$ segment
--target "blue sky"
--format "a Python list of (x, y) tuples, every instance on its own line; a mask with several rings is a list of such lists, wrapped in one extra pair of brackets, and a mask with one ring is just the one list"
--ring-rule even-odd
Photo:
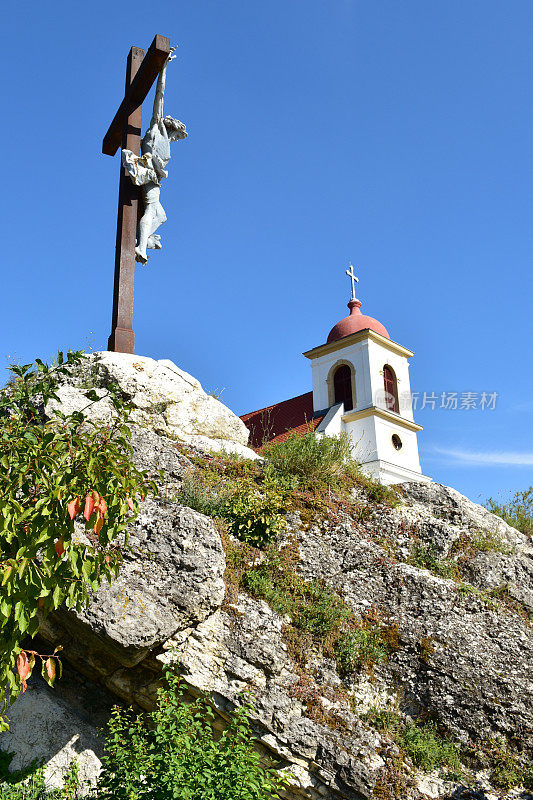
[(134, 321), (138, 354), (170, 359), (200, 379), (206, 389), (224, 389), (222, 399), (238, 414), (311, 390), (310, 366), (300, 353), (325, 341), (329, 328), (345, 315), (350, 283), (343, 273), (350, 258), (357, 269), (362, 310), (384, 322), (393, 339), (415, 351), (411, 369), (412, 389), (419, 392), (498, 392), (495, 410), (418, 409), (416, 418), (425, 428), (419, 439), (423, 471), (477, 500), (529, 487), (533, 468), (533, 389), (531, 376), (533, 48), (533, 4), (524, 0), (433, 0), (270, 0), (269, 4), (247, 0), (160, 2), (152, 10), (137, 0), (123, 4), (31, 2), (8, 8), (3, 17), (4, 136), (1, 205), (4, 297), (0, 356), (6, 361), (51, 357), (60, 347), (104, 349), (110, 325), (119, 162), (101, 154), (101, 140), (122, 96), (126, 55), (131, 44), (147, 47), (156, 31), (179, 45), (179, 56), (169, 69), (165, 111), (187, 123), (189, 139), (175, 144), (162, 200), (170, 219), (161, 230), (165, 248), (137, 271)]

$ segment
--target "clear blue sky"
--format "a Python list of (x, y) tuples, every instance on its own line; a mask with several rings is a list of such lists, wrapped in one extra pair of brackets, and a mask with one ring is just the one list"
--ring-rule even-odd
[(132, 44), (147, 47), (156, 32), (179, 44), (179, 58), (170, 66), (165, 111), (187, 123), (189, 139), (176, 143), (162, 198), (169, 220), (161, 230), (164, 246), (137, 275), (134, 321), (138, 354), (170, 359), (199, 378), (206, 389), (225, 387), (223, 399), (238, 414), (311, 390), (310, 366), (300, 353), (325, 341), (329, 328), (346, 313), (349, 283), (343, 272), (349, 258), (357, 268), (363, 311), (383, 321), (394, 340), (416, 351), (411, 366), (412, 389), (421, 392), (499, 392), (496, 410), (422, 410), (415, 415), (425, 429), (419, 437), (423, 471), (476, 499), (531, 486), (533, 465), (533, 389), (531, 377), (533, 49), (533, 4), (528, 0), (378, 0), (270, 0), (269, 4), (245, 0), (130, 3), (33, 2), (5, 9), (1, 52), (4, 95), (2, 164), (5, 188), (1, 195), (3, 290), (1, 357), (24, 361), (51, 357), (60, 347), (105, 349), (110, 325), (119, 162), (101, 154), (101, 141), (122, 95), (126, 54)]

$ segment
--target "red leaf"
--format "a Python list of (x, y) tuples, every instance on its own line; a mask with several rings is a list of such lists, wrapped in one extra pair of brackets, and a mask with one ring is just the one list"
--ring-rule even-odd
[(105, 515), (107, 511), (107, 507), (105, 499), (102, 497), (99, 498), (98, 508), (103, 517)]
[(128, 508), (129, 508), (132, 513), (134, 510), (134, 503), (132, 499), (133, 498), (128, 498), (127, 501)]
[(60, 500), (62, 499), (61, 491), (59, 490), (57, 494), (57, 499)]
[(55, 543), (55, 550), (58, 557), (62, 556), (65, 552), (65, 549), (63, 545), (63, 539), (61, 536)]
[(51, 681), (55, 680), (56, 670), (56, 664), (54, 658), (49, 657), (46, 661), (45, 665), (47, 674)]
[(18, 655), (16, 664), (19, 676), (24, 683), (31, 673), (31, 665), (26, 652), (23, 649)]
[(67, 508), (71, 521), (80, 511), (81, 506), (79, 497), (76, 497), (75, 499), (69, 502)]
[(88, 494), (85, 499), (84, 518), (88, 521), (93, 513), (95, 505), (95, 501), (92, 494)]
[(109, 565), (111, 562), (110, 556), (108, 555), (106, 555), (105, 558), (106, 563)]

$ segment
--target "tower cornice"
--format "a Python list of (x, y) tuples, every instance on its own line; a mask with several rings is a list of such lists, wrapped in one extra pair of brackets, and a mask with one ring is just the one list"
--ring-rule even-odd
[(311, 360), (334, 352), (340, 350), (364, 340), (369, 339), (381, 345), (390, 351), (406, 358), (412, 357), (415, 354), (410, 350), (376, 332), (369, 329), (365, 329), (342, 338), (316, 347), (303, 353), (304, 356)]
[(423, 430), (423, 426), (420, 425), (411, 420), (405, 418), (394, 412), (375, 406), (371, 406), (357, 411), (349, 411), (342, 416), (343, 423), (349, 423), (370, 416), (376, 416), (380, 418), (412, 431), (417, 432)]

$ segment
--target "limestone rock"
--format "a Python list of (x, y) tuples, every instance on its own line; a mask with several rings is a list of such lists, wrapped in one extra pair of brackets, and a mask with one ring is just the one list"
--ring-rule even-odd
[(40, 677), (32, 676), (25, 694), (20, 696), (10, 711), (10, 732), (0, 734), (0, 750), (15, 754), (10, 764), (11, 770), (24, 769), (33, 762), (45, 764), (45, 782), (51, 788), (61, 788), (73, 760), (77, 760), (80, 782), (86, 792), (95, 782), (100, 770), (100, 758), (103, 752), (103, 745), (92, 718), (51, 692)]
[(118, 577), (111, 586), (104, 581), (94, 596), (88, 608), (79, 613), (73, 611), (57, 614), (43, 625), (43, 629), (52, 641), (59, 641), (63, 630), (83, 646), (75, 661), (100, 661), (105, 654), (122, 665), (131, 666), (143, 660), (149, 651), (160, 646), (176, 633), (202, 622), (221, 605), (224, 595), (223, 577), (225, 561), (218, 533), (211, 519), (174, 503), (150, 499), (142, 503), (140, 512), (129, 533), (129, 548), (124, 550), (124, 562)]
[[(281, 758), (292, 778), (288, 800), (371, 800), (399, 753), (397, 744), (364, 721), (368, 710), (398, 708), (407, 715), (435, 718), (456, 742), (482, 742), (499, 737), (516, 745), (523, 753), (533, 752), (533, 637), (526, 613), (533, 599), (533, 551), (531, 539), (450, 488), (422, 482), (402, 486), (402, 504), (395, 509), (369, 504), (356, 520), (340, 509), (338, 515), (303, 524), (297, 513), (289, 514), (286, 538), (294, 538), (298, 552), (297, 572), (306, 580), (320, 580), (340, 593), (357, 616), (372, 609), (397, 630), (400, 648), (371, 671), (342, 676), (317, 648), (304, 671), (291, 656), (285, 633), (287, 621), (263, 601), (244, 594), (224, 603), (225, 556), (214, 521), (176, 503), (171, 496), (191, 463), (176, 449), (174, 435), (185, 441), (219, 440), (245, 447), (246, 435), (225, 407), (213, 406), (196, 381), (166, 362), (104, 354), (93, 360), (89, 384), (104, 394), (106, 377), (113, 373), (136, 406), (132, 442), (139, 467), (152, 471), (163, 467), (165, 497), (145, 501), (130, 531), (130, 550), (119, 578), (111, 587), (103, 585), (82, 614), (62, 610), (43, 623), (40, 635), (53, 645), (62, 644), (72, 695), (59, 688), (58, 706), (51, 704), (49, 689), (29, 692), (12, 707), (12, 735), (19, 766), (29, 757), (25, 744), (28, 702), (49, 733), (45, 757), (52, 766), (65, 764), (71, 727), (83, 716), (79, 729), (82, 751), (98, 756), (98, 743), (90, 739), (99, 722), (89, 709), (82, 716), (73, 695), (88, 685), (141, 708), (153, 709), (163, 661), (176, 661), (192, 696), (209, 691), (217, 708), (217, 727), (221, 728), (245, 687), (251, 687), (256, 697), (255, 732), (264, 750)], [(406, 764), (402, 798), (491, 798), (486, 775), (477, 775), (475, 787), (458, 786)], [(84, 402), (82, 380), (88, 380), (86, 370), (61, 388), (62, 397), (71, 409)], [(453, 562), (462, 553), (460, 577), (446, 578), (433, 567)], [(432, 554), (431, 569), (413, 558), (414, 547)], [(216, 409), (220, 422), (209, 428), (207, 409)], [(92, 406), (95, 414), (111, 413), (104, 400)], [(499, 795), (509, 798), (528, 797), (518, 789)]]
[[(199, 381), (168, 360), (155, 360), (150, 358), (122, 353), (101, 352), (92, 354), (81, 366), (73, 370), (69, 379), (64, 381), (58, 392), (60, 402), (51, 401), (48, 407), (49, 412), (60, 405), (64, 412), (84, 409), (84, 413), (91, 418), (105, 421), (112, 418), (113, 410), (106, 391), (110, 378), (114, 379), (133, 405), (132, 422), (155, 432), (195, 446), (204, 451), (218, 451), (235, 452), (252, 459), (259, 457), (247, 446), (249, 433), (243, 422), (220, 401), (205, 393)], [(84, 394), (90, 389), (95, 389), (102, 399), (92, 405)]]

